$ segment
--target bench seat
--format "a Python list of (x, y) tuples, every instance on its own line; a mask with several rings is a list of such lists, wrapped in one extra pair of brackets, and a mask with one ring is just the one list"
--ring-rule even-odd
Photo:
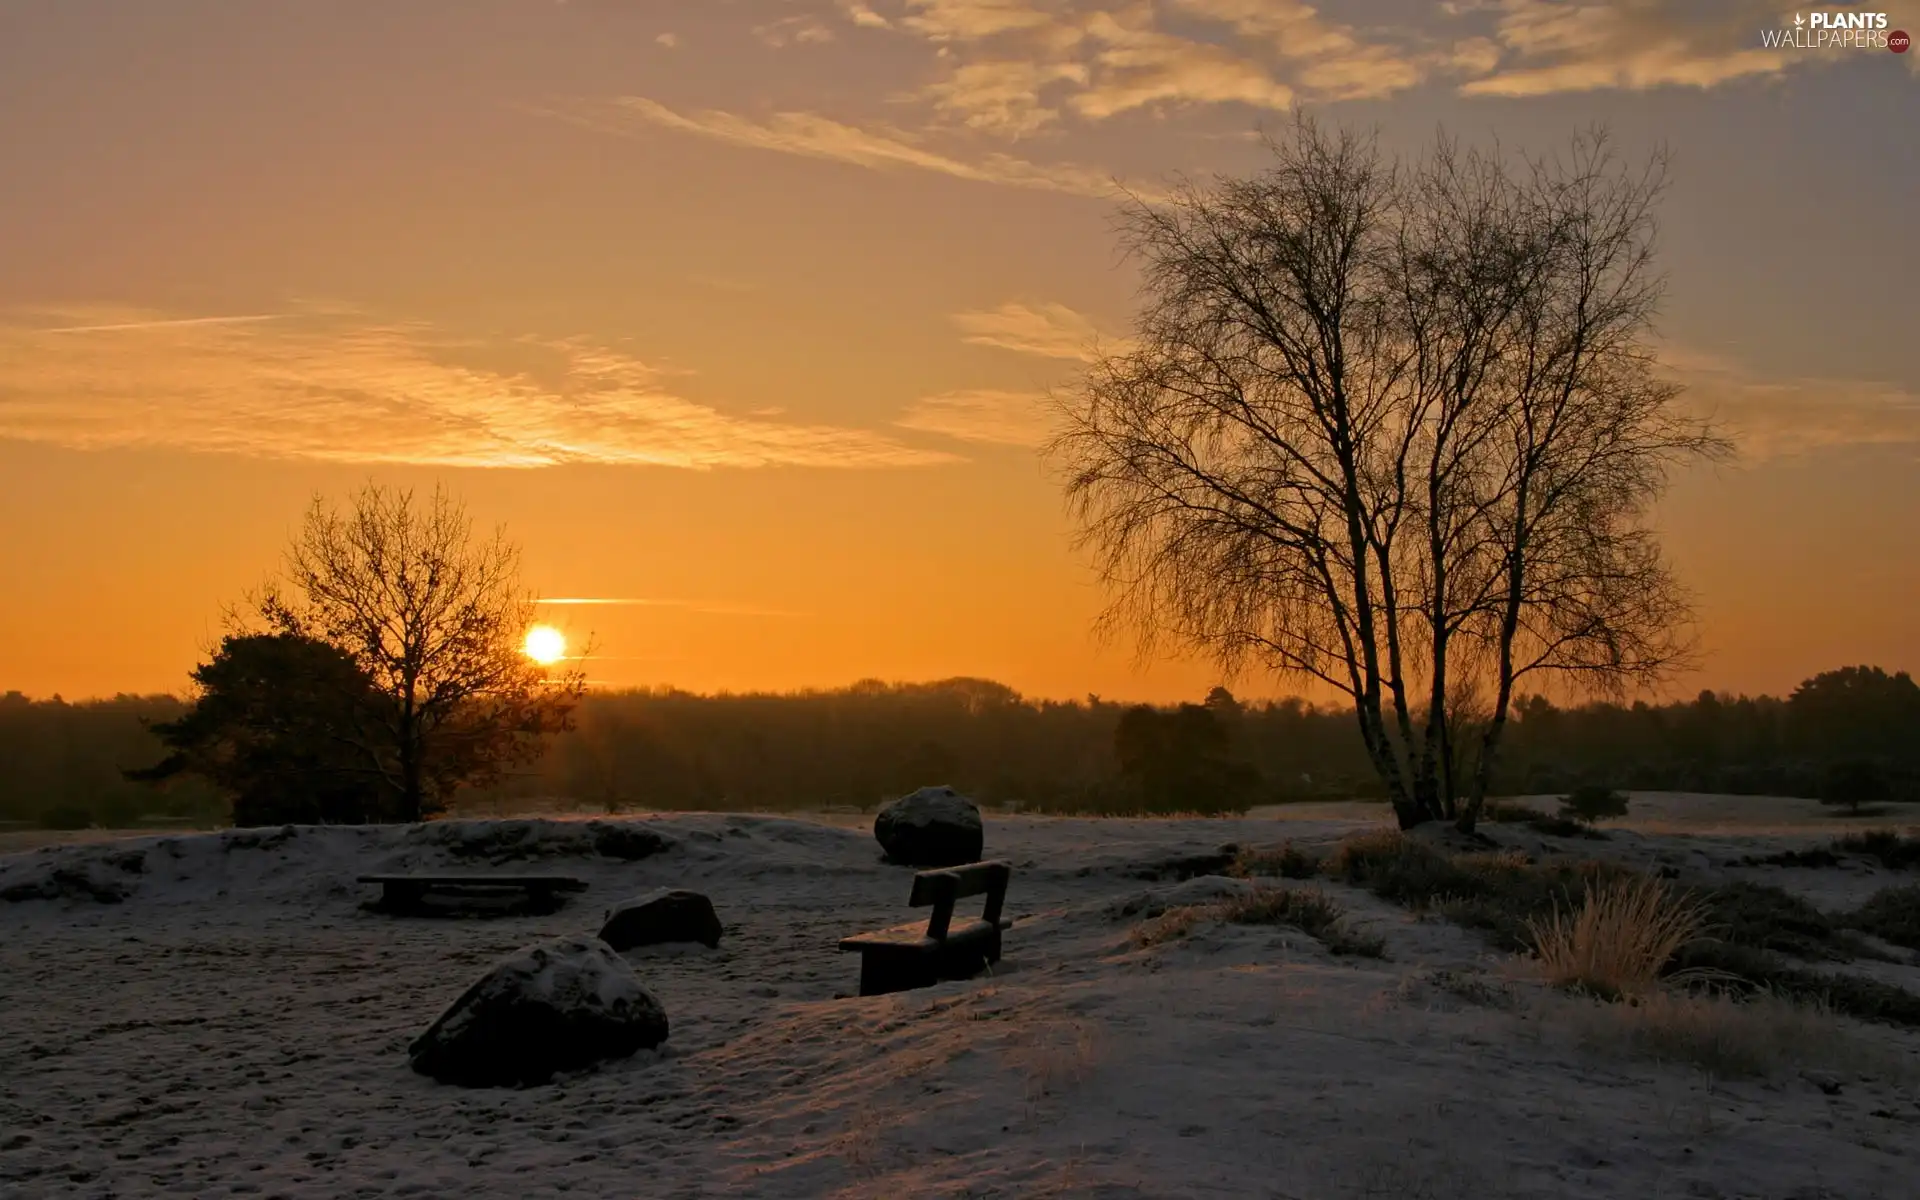
[(842, 939), (839, 944), (841, 951), (860, 950), (875, 947), (930, 952), (943, 944), (988, 938), (1012, 926), (1011, 919), (1003, 919), (992, 925), (983, 920), (954, 921), (945, 939), (928, 937), (926, 921), (916, 921), (885, 929), (872, 931)]

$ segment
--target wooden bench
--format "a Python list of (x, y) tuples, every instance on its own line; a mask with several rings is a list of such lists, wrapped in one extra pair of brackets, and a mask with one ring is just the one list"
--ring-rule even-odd
[[(839, 942), (840, 951), (858, 950), (862, 956), (860, 996), (876, 995), (929, 986), (942, 980), (966, 979), (1000, 958), (1002, 930), (1012, 925), (1001, 915), (1012, 866), (1005, 861), (991, 861), (916, 873), (909, 903), (912, 907), (934, 906), (924, 927), (917, 922), (848, 937)], [(956, 900), (982, 894), (986, 897), (982, 919), (953, 922), (953, 913)]]
[(530, 907), (537, 911), (550, 911), (558, 905), (557, 894), (586, 891), (586, 881), (573, 877), (557, 875), (443, 875), (421, 874), (370, 874), (357, 877), (360, 884), (375, 883), (382, 885), (383, 891), (378, 907), (391, 912), (417, 912), (426, 909), (426, 897), (431, 893), (441, 893), (464, 899), (506, 896), (524, 894)]

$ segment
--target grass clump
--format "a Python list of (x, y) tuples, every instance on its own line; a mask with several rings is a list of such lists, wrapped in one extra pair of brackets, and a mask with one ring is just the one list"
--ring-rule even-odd
[(1245, 897), (1223, 902), (1219, 907), (1220, 919), (1238, 924), (1289, 925), (1317, 939), (1333, 954), (1386, 958), (1384, 939), (1370, 931), (1353, 928), (1340, 905), (1320, 891), (1309, 889), (1260, 888)]
[(1892, 829), (1878, 829), (1841, 837), (1833, 843), (1833, 850), (1873, 858), (1886, 868), (1895, 870), (1920, 868), (1920, 834), (1910, 830), (1906, 837)]
[(1130, 932), (1129, 937), (1135, 947), (1145, 949), (1186, 937), (1204, 920), (1209, 918), (1211, 905), (1185, 905), (1168, 909), (1159, 915), (1141, 923)]
[(1786, 966), (1774, 953), (1707, 936), (1679, 950), (1672, 965), (1681, 976), (1708, 982), (1709, 989), (1742, 999), (1768, 994), (1798, 1003), (1819, 1005), (1857, 1019), (1920, 1028), (1920, 996), (1893, 985), (1850, 974), (1827, 974)]
[(1884, 1067), (1884, 1059), (1835, 1019), (1832, 1009), (1819, 999), (1796, 1000), (1766, 991), (1741, 999), (1722, 992), (1694, 993), (1657, 990), (1626, 1004), (1592, 1006), (1575, 1017), (1580, 1041), (1590, 1049), (1624, 1048), (1657, 1061), (1690, 1064), (1718, 1077), (1765, 1078), (1792, 1069), (1871, 1071)]
[(1857, 947), (1833, 921), (1803, 898), (1774, 886), (1739, 881), (1708, 890), (1704, 895), (1708, 911), (1708, 923), (1717, 937), (1736, 945), (1782, 953), (1807, 960), (1844, 962), (1853, 959)]
[(1594, 861), (1533, 865), (1523, 855), (1513, 851), (1453, 856), (1393, 830), (1358, 835), (1342, 843), (1325, 865), (1326, 875), (1363, 887), (1386, 900), (1416, 910), (1435, 910), (1458, 924), (1486, 932), (1500, 948), (1518, 952), (1533, 948), (1528, 921), (1548, 918), (1556, 909), (1575, 907), (1589, 884), (1632, 874), (1625, 868)]
[(1504, 801), (1488, 800), (1481, 809), (1481, 817), (1489, 822), (1522, 825), (1538, 833), (1563, 838), (1583, 838), (1593, 840), (1607, 840), (1607, 835), (1569, 816), (1544, 813), (1527, 805)]
[(1228, 870), (1229, 875), (1245, 878), (1264, 875), (1295, 879), (1307, 879), (1318, 875), (1322, 866), (1320, 857), (1297, 847), (1290, 839), (1278, 848), (1242, 849)]
[[(1920, 1027), (1920, 994), (1854, 975), (1830, 975), (1787, 966), (1780, 955), (1842, 962), (1867, 949), (1812, 905), (1777, 888), (1743, 882), (1705, 890), (1692, 897), (1703, 907), (1701, 935), (1677, 947), (1665, 965), (1666, 977), (1687, 987), (1709, 986), (1739, 997), (1767, 993), (1802, 1004), (1819, 1004), (1860, 1019)], [(1621, 866), (1591, 861), (1534, 865), (1515, 853), (1452, 855), (1396, 831), (1384, 830), (1354, 836), (1341, 844), (1327, 861), (1325, 873), (1412, 909), (1430, 909), (1465, 927), (1482, 930), (1498, 948), (1525, 953), (1537, 949), (1533, 929), (1581, 906), (1590, 892), (1614, 883), (1648, 878)], [(1907, 889), (1894, 889), (1902, 894), (1871, 911), (1896, 923), (1867, 931), (1900, 927)]]
[(1818, 847), (1808, 850), (1788, 850), (1762, 856), (1744, 856), (1740, 861), (1741, 865), (1772, 865), (1808, 868), (1829, 868), (1839, 866), (1842, 860), (1833, 850)]
[(1674, 953), (1698, 937), (1705, 923), (1705, 907), (1697, 901), (1676, 895), (1659, 879), (1643, 876), (1612, 879), (1589, 887), (1578, 910), (1555, 911), (1549, 920), (1526, 920), (1538, 964), (1547, 981), (1557, 987), (1609, 999), (1645, 995), (1656, 987)]
[(1877, 893), (1849, 918), (1849, 925), (1893, 943), (1911, 949), (1920, 950), (1920, 884), (1885, 889)]
[(1333, 954), (1385, 958), (1385, 940), (1372, 932), (1354, 928), (1337, 902), (1314, 889), (1262, 888), (1241, 896), (1210, 904), (1176, 907), (1139, 926), (1129, 935), (1136, 947), (1147, 948), (1187, 936), (1203, 921), (1248, 925), (1282, 925), (1296, 928), (1321, 942)]

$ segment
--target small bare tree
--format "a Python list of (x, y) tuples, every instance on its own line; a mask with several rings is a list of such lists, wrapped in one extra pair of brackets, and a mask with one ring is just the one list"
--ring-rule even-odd
[(508, 768), (537, 759), (548, 737), (570, 727), (570, 713), (584, 690), (584, 674), (576, 669), (549, 670), (523, 653), (523, 638), (533, 619), (533, 599), (520, 588), (518, 549), (499, 532), (477, 541), (463, 506), (438, 488), (424, 505), (411, 492), (369, 485), (354, 496), (347, 513), (316, 496), (287, 555), (283, 578), (268, 585), (253, 603), (254, 615), (274, 632), (316, 639), (342, 650), (365, 671), (382, 703), (358, 706), (360, 728), (341, 731), (391, 802), (383, 807), (392, 820), (416, 821), (440, 811), (457, 788), (499, 780)]
[(1063, 427), (1048, 451), (1062, 468), (1069, 505), (1111, 595), (1104, 626), (1132, 629), (1146, 653), (1165, 641), (1209, 652), (1230, 672), (1251, 664), (1322, 682), (1351, 698), (1364, 744), (1403, 826), (1450, 818), (1470, 830), (1483, 802), (1517, 683), (1538, 675), (1605, 692), (1657, 680), (1686, 659), (1686, 602), (1645, 520), (1674, 463), (1727, 449), (1710, 428), (1679, 413), (1648, 344), (1661, 282), (1653, 271), (1653, 213), (1665, 172), (1658, 155), (1643, 172), (1621, 168), (1602, 133), (1577, 138), (1564, 158), (1516, 163), (1499, 153), (1464, 151), (1444, 136), (1420, 163), (1389, 162), (1371, 141), (1299, 118), (1259, 176), (1180, 187), (1166, 204), (1131, 203), (1120, 222), (1124, 244), (1143, 269), (1142, 306), (1132, 343), (1094, 363), (1082, 386), (1059, 398)]

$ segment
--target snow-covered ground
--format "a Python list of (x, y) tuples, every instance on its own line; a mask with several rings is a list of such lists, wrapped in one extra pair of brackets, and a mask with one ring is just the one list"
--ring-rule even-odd
[[(882, 863), (871, 834), (841, 824), (764, 816), (680, 815), (612, 821), (456, 821), (411, 828), (227, 831), (53, 847), (0, 858), (0, 893), (59, 895), (0, 904), (0, 1196), (754, 1196), (1527, 1197), (1920, 1197), (1920, 1109), (1910, 1084), (1920, 1038), (1859, 1025), (1889, 1064), (1828, 1094), (1800, 1078), (1729, 1082), (1582, 1043), (1566, 1005), (1537, 996), (1474, 936), (1335, 885), (1320, 885), (1386, 939), (1389, 960), (1339, 958), (1287, 928), (1204, 926), (1189, 938), (1142, 950), (1128, 936), (1145, 914), (1240, 885), (1184, 875), (1217, 871), (1222, 845), (1329, 844), (1366, 823), (1343, 819), (1101, 820), (989, 817), (987, 854), (1014, 861), (1006, 956), (992, 976), (889, 997), (857, 998), (857, 958), (835, 952), (840, 936), (906, 920), (910, 871)], [(663, 885), (705, 891), (727, 927), (719, 950), (682, 946), (627, 955), (673, 1022), (666, 1046), (528, 1090), (467, 1090), (409, 1071), (404, 1045), (503, 953), (548, 935), (594, 932), (608, 903)], [(590, 888), (554, 914), (481, 919), (397, 918), (364, 911), (360, 872), (439, 869), (564, 871)], [(1651, 861), (1700, 863), (1775, 846), (1759, 838), (1623, 834), (1594, 848)], [(609, 825), (664, 833), (670, 848), (634, 862), (604, 855)], [(1442, 982), (1482, 972), (1514, 1005), (1476, 1004)], [(1779, 872), (1850, 897), (1897, 880)]]

